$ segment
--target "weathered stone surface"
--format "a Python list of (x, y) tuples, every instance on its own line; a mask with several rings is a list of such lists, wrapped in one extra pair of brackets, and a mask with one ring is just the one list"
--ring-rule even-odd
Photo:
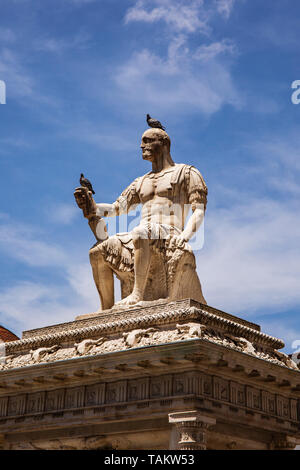
[[(9, 356), (0, 362), (0, 432), (4, 448), (18, 449), (119, 448), (129, 449), (194, 448), (253, 449), (290, 448), (292, 443), (297, 442), (299, 423), (298, 408), (300, 388), (299, 369), (289, 358), (275, 349), (282, 346), (282, 342), (260, 332), (259, 328), (228, 314), (218, 315), (218, 310), (187, 300), (180, 303), (158, 304), (156, 314), (154, 304), (144, 312), (140, 308), (138, 316), (132, 316), (130, 310), (124, 313), (125, 319), (117, 312), (113, 313), (111, 323), (106, 316), (94, 317), (69, 324), (49, 327), (50, 334), (27, 333), (22, 341), (7, 343)], [(217, 422), (205, 430), (202, 424), (182, 426), (179, 430), (167, 417), (174, 413), (187, 413), (196, 412)]]
[[(230, 316), (230, 320), (212, 313), (200, 304), (196, 307), (178, 308), (173, 304), (164, 304), (164, 308), (159, 313), (155, 313), (154, 307), (148, 315), (140, 309), (139, 316), (131, 316), (130, 312), (124, 312), (124, 317), (118, 313), (110, 316), (112, 321), (108, 322), (106, 317), (99, 316), (95, 324), (95, 317), (88, 320), (93, 322), (92, 326), (78, 327), (82, 321), (72, 323), (72, 328), (67, 324), (65, 329), (59, 324), (56, 332), (55, 326), (38, 330), (42, 335), (37, 336), (35, 332), (21, 340), (8, 343), (6, 349), (8, 356), (2, 359), (0, 366), (0, 370), (23, 367), (42, 362), (50, 362), (73, 358), (79, 355), (94, 355), (123, 350), (129, 348), (162, 344), (190, 339), (201, 339), (225, 346), (274, 363), (298, 370), (296, 364), (286, 355), (274, 349), (284, 345), (281, 341), (265, 334), (256, 329), (246, 326), (245, 322), (240, 322), (238, 318)], [(51, 331), (52, 333), (42, 334)], [(126, 313), (130, 314), (127, 318)]]

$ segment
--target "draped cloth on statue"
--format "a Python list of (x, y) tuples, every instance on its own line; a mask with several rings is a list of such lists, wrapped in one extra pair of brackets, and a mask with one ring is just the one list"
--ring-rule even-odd
[[(134, 248), (131, 233), (118, 233), (107, 240), (101, 243), (101, 251), (104, 258), (111, 266), (119, 271), (132, 271), (134, 267)], [(180, 230), (165, 224), (148, 223), (139, 225), (139, 229), (144, 231), (145, 237), (150, 239), (150, 246), (154, 249), (161, 251), (162, 250), (167, 250), (167, 236), (180, 235)], [(188, 251), (192, 251), (189, 245), (186, 243), (185, 249)]]

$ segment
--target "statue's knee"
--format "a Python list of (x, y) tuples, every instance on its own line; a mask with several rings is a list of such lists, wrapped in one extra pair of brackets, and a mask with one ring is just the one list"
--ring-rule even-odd
[(146, 228), (140, 227), (135, 227), (132, 232), (132, 236), (133, 244), (136, 244), (140, 242), (140, 240), (147, 240), (148, 238), (148, 234)]
[(100, 263), (98, 262), (103, 262), (103, 257), (100, 246), (98, 245), (94, 246), (96, 247), (91, 248), (89, 252), (89, 256), (91, 264)]

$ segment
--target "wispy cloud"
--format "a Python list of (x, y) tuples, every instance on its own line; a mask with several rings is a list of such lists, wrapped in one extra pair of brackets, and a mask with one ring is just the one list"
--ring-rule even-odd
[(274, 191), (281, 193), (281, 197), (299, 197), (300, 191), (300, 162), (299, 153), (300, 139), (297, 132), (290, 132), (283, 137), (271, 135), (266, 135), (264, 140), (259, 140), (256, 142), (252, 142), (247, 146), (251, 153), (256, 156), (258, 162), (263, 163), (263, 165), (259, 165), (255, 168), (256, 173), (261, 173), (264, 179), (265, 184)]
[(191, 0), (187, 2), (183, 0), (137, 0), (134, 6), (128, 9), (125, 18), (125, 23), (136, 22), (154, 23), (160, 21), (165, 23), (169, 28), (175, 32), (181, 32), (190, 33), (199, 32), (208, 35), (211, 31), (211, 25), (209, 24), (212, 17), (218, 14), (228, 19), (234, 6), (236, 0), (216, 0), (211, 3), (200, 0)]
[(223, 15), (226, 17), (224, 18), (229, 18), (233, 8), (236, 1), (237, 0), (216, 0), (217, 8), (218, 12)]
[(4, 218), (2, 222), (0, 219), (0, 250), (4, 252), (5, 254), (25, 263), (31, 266), (39, 267), (60, 265), (67, 260), (66, 252), (60, 247), (54, 244), (48, 243), (42, 239), (42, 233), (38, 239), (38, 232), (36, 227), (23, 224)]
[[(33, 282), (20, 282), (11, 287), (7, 288), (0, 291), (0, 321), (19, 335), (26, 329), (36, 328), (62, 322), (75, 320), (76, 315), (84, 313), (89, 313), (97, 310), (97, 299), (92, 284), (88, 285), (84, 283), (85, 291), (78, 283), (77, 290), (73, 289), (68, 283), (52, 284), (45, 284)], [(83, 273), (79, 268), (79, 272)]]
[(0, 27), (0, 43), (2, 44), (6, 42), (7, 43), (11, 43), (15, 41), (16, 39), (16, 35), (12, 29), (8, 28)]
[(7, 48), (2, 48), (0, 51), (0, 74), (2, 79), (6, 82), (7, 88), (7, 93), (8, 97), (12, 96), (17, 97), (32, 97), (34, 93), (34, 80), (32, 76), (25, 69), (22, 65), (17, 55)]
[(33, 148), (35, 144), (22, 136), (16, 136), (12, 137), (8, 137), (2, 138), (0, 140), (0, 155), (5, 155), (10, 154), (17, 149), (21, 149), (25, 150), (26, 149)]
[(72, 245), (61, 246), (43, 239), (44, 234), (39, 231), (37, 227), (16, 223), (4, 215), (0, 220), (0, 249), (5, 256), (14, 259), (30, 268), (32, 273), (37, 272), (40, 267), (56, 270), (59, 275), (55, 280), (47, 282), (20, 281), (16, 279), (13, 287), (3, 288), (0, 292), (0, 322), (10, 327), (19, 334), (22, 330), (65, 321), (73, 320), (76, 315), (96, 311), (99, 307), (98, 295), (94, 285), (90, 266), (88, 262), (82, 262), (82, 256), (78, 256)]
[(128, 100), (132, 103), (136, 103), (163, 113), (165, 109), (179, 109), (183, 112), (199, 111), (208, 114), (216, 112), (226, 103), (236, 106), (240, 106), (240, 98), (232, 79), (229, 65), (217, 60), (217, 56), (227, 44), (210, 46), (197, 51), (196, 56), (190, 53), (183, 37), (179, 37), (170, 42), (167, 58), (163, 58), (147, 49), (135, 53), (128, 62), (118, 69), (115, 80), (122, 93), (123, 98)]
[(66, 123), (62, 124), (61, 129), (64, 129), (58, 134), (63, 138), (71, 138), (94, 146), (100, 149), (108, 149), (116, 151), (122, 150), (125, 151), (132, 151), (136, 149), (135, 139), (130, 136), (130, 130), (124, 127), (122, 128), (118, 125), (113, 126), (108, 123), (101, 123), (101, 126), (98, 126), (86, 119), (82, 118), (80, 122), (76, 123), (72, 122), (72, 128)]
[(49, 221), (58, 224), (65, 225), (69, 225), (78, 215), (78, 210), (74, 204), (73, 205), (64, 203), (60, 203), (53, 205), (53, 204), (49, 207), (45, 208), (45, 211), (47, 215)]
[(159, 21), (164, 21), (172, 30), (179, 32), (187, 32), (191, 33), (197, 31), (207, 34), (210, 30), (208, 23), (209, 17), (208, 11), (203, 8), (204, 0), (191, 0), (187, 5), (187, 2), (180, 0), (154, 0), (150, 2), (149, 0), (138, 0), (134, 6), (127, 11), (125, 18), (125, 22), (127, 23), (135, 21), (140, 21), (148, 23), (153, 23)]
[(233, 55), (237, 53), (237, 48), (235, 44), (231, 40), (223, 39), (222, 41), (214, 42), (207, 45), (202, 45), (196, 50), (194, 55), (195, 59), (202, 61), (207, 61), (215, 59), (218, 55), (225, 54)]
[(6, 85), (7, 103), (12, 99), (15, 100), (20, 104), (25, 104), (29, 106), (35, 106), (35, 111), (37, 110), (42, 111), (35, 105), (38, 104), (42, 107), (44, 104), (48, 110), (54, 107), (56, 110), (60, 103), (57, 97), (49, 96), (49, 91), (42, 90), (42, 85), (30, 70), (24, 65), (25, 61), (24, 57), (12, 51), (12, 48), (5, 47), (0, 50), (0, 73), (1, 79), (5, 81)]
[[(275, 313), (296, 305), (300, 305), (300, 253), (299, 249), (300, 229), (300, 224), (298, 216), (298, 206), (287, 207), (285, 204), (267, 199), (253, 199), (249, 198), (243, 203), (232, 206), (230, 210), (219, 209), (215, 208), (213, 213), (207, 215), (206, 226), (206, 244), (203, 251), (198, 256), (199, 273), (202, 279), (206, 299), (209, 304), (231, 312), (235, 312), (243, 316), (245, 312), (257, 315), (260, 311)], [(241, 199), (240, 191), (236, 196), (237, 200)]]
[(79, 32), (76, 36), (68, 38), (56, 38), (58, 37), (39, 38), (35, 43), (35, 50), (40, 51), (61, 54), (65, 53), (66, 51), (75, 49), (78, 50), (83, 50), (87, 48), (90, 40), (90, 35), (85, 32)]
[[(237, 51), (234, 42), (225, 38), (215, 41), (211, 39), (212, 31), (211, 22), (215, 15), (222, 14), (226, 5), (218, 3), (213, 5), (207, 3), (202, 0), (187, 2), (180, 0), (168, 0), (158, 1), (138, 0), (133, 7), (128, 10), (125, 17), (125, 22), (145, 22), (151, 24), (161, 21), (170, 38), (168, 45), (167, 54), (159, 54), (150, 47), (142, 50), (136, 51), (127, 62), (118, 68), (115, 80), (122, 94), (122, 98), (135, 102), (137, 106), (143, 106), (161, 113), (165, 109), (176, 109), (182, 112), (202, 112), (209, 115), (216, 112), (225, 104), (230, 104), (234, 106), (241, 106), (242, 100), (236, 88), (231, 75), (231, 60), (225, 60), (233, 57)], [(196, 48), (190, 40), (191, 35), (201, 32), (207, 37), (205, 43)], [(232, 5), (227, 4), (227, 9), (231, 11)]]
[[(229, 193), (226, 188), (214, 187), (218, 194), (231, 198), (228, 207), (208, 209), (206, 221), (206, 243), (202, 252), (198, 254), (199, 271), (204, 285), (204, 291), (209, 304), (243, 315), (246, 311), (248, 315), (259, 315), (262, 311), (266, 314), (276, 313), (300, 306), (300, 252), (299, 248), (300, 232), (299, 210), (300, 202), (300, 193), (299, 136), (292, 134), (287, 136), (267, 136), (262, 140), (248, 146), (248, 150), (253, 154), (252, 165), (244, 168), (245, 175), (252, 175), (251, 179), (255, 180), (255, 190), (250, 192), (233, 187)], [(265, 193), (266, 188), (278, 191), (278, 198), (272, 198)]]

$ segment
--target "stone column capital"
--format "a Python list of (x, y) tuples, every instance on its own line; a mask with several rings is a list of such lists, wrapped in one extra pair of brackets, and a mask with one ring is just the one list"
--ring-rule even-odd
[(212, 426), (216, 424), (216, 419), (212, 417), (207, 416), (200, 412), (196, 410), (191, 410), (193, 411), (187, 411), (170, 413), (168, 416), (169, 416), (169, 422), (174, 424), (182, 422), (196, 422), (200, 424), (206, 425), (208, 427)]
[(216, 424), (215, 418), (204, 415), (196, 410), (188, 411), (169, 413), (169, 423), (174, 424), (179, 432), (179, 440), (177, 445), (179, 450), (206, 450), (207, 436), (207, 432), (210, 427)]
[(277, 436), (273, 436), (270, 446), (270, 450), (294, 450), (295, 448), (299, 443), (299, 438), (286, 435), (279, 435)]

